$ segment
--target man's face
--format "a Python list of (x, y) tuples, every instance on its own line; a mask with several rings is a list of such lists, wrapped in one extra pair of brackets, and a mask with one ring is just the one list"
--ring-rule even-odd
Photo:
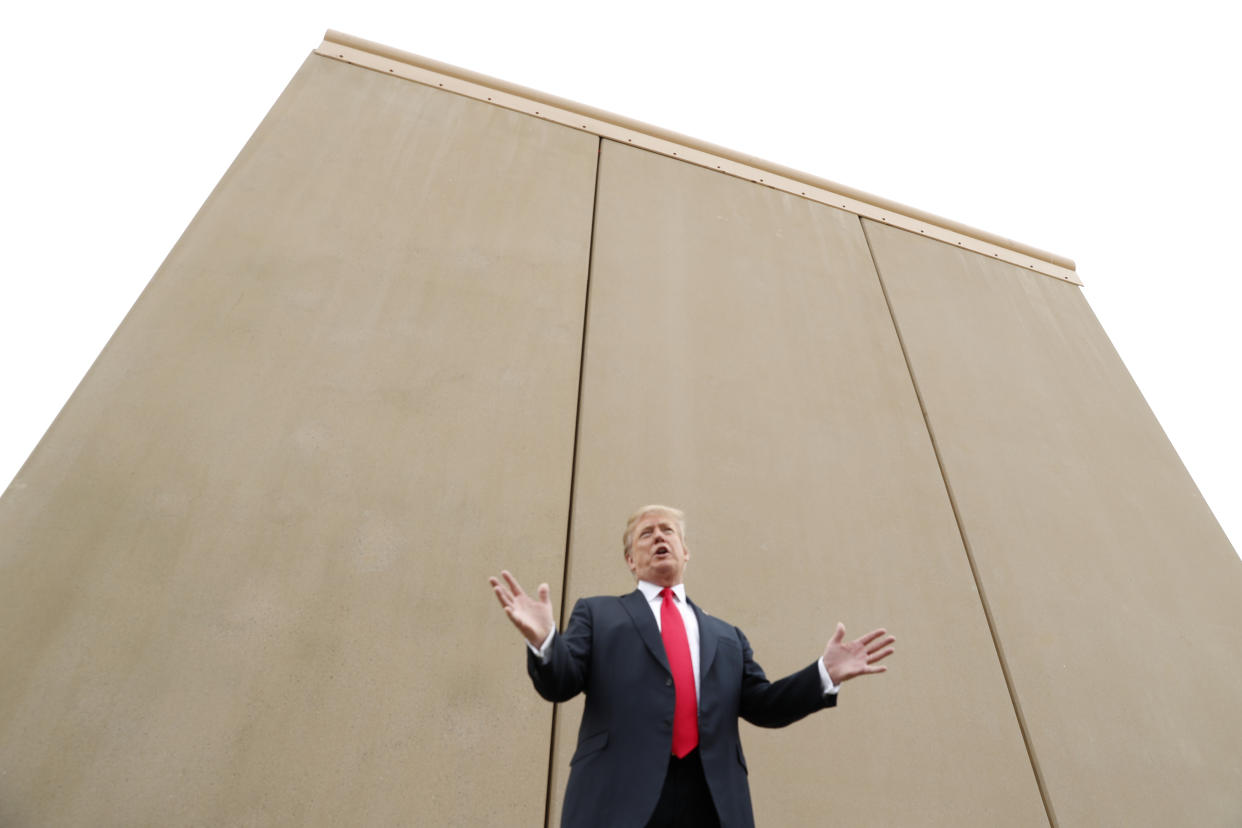
[(690, 555), (678, 531), (676, 520), (667, 514), (655, 512), (643, 515), (634, 527), (630, 552), (626, 557), (627, 564), (637, 578), (662, 586), (674, 586), (682, 582), (684, 570)]

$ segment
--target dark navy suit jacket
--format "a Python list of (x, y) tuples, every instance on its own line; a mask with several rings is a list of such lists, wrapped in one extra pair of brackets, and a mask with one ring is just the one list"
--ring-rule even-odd
[[(675, 697), (672, 676), (656, 621), (644, 595), (637, 590), (621, 597), (601, 596), (577, 600), (566, 630), (554, 636), (546, 665), (528, 650), (528, 671), (539, 694), (549, 701), (566, 701), (581, 692), (587, 696), (563, 806), (562, 828), (641, 828), (653, 812), (662, 788), (670, 755)], [(698, 620), (700, 639), (699, 749), (706, 778), (723, 828), (751, 827), (754, 823), (745, 762), (738, 731), (738, 716), (760, 727), (782, 727), (836, 702), (835, 694), (825, 695), (816, 663), (773, 683), (754, 660), (748, 641), (738, 628), (711, 616), (690, 602)]]

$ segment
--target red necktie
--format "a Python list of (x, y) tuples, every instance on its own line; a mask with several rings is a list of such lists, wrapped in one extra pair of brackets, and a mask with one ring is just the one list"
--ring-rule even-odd
[(661, 592), (663, 599), (661, 610), (661, 632), (666, 653), (672, 673), (676, 698), (672, 742), (672, 755), (682, 759), (699, 743), (695, 681), (689, 645), (684, 622), (676, 606), (673, 589), (665, 587)]

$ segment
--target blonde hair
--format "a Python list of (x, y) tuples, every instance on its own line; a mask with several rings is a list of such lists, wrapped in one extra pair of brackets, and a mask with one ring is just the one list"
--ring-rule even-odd
[(686, 541), (685, 514), (680, 510), (673, 507), (657, 504), (650, 504), (635, 511), (627, 520), (623, 536), (623, 555), (628, 557), (631, 551), (633, 538), (632, 534), (637, 523), (645, 516), (649, 514), (662, 514), (673, 518), (677, 525), (678, 532), (684, 546)]

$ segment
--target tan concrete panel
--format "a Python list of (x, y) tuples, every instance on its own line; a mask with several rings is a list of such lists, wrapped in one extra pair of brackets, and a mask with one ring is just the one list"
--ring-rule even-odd
[[(897, 633), (900, 649), (887, 675), (847, 684), (838, 707), (781, 731), (743, 730), (759, 825), (1045, 825), (1043, 809), (930, 444), (857, 217), (761, 186), (605, 141), (600, 164), (566, 607), (579, 595), (628, 592), (634, 585), (621, 554), (620, 533), (628, 511), (652, 500), (683, 506), (690, 516), (688, 594), (706, 610), (743, 628), (770, 677), (785, 675), (817, 659), (839, 618), (856, 634), (885, 623)], [(554, 807), (559, 808), (581, 709), (579, 700), (558, 708), (554, 770)]]
[(563, 564), (597, 141), (593, 136), (313, 55), (299, 72), (169, 257), (0, 503), (0, 823), (7, 825), (536, 825), (543, 821), (551, 709), (527, 690), (519, 642), (486, 589), (486, 576), (502, 566), (559, 573)]
[(869, 222), (867, 230), (975, 558), (1060, 826), (1238, 826), (1242, 815), (1242, 566), (1077, 287)]

